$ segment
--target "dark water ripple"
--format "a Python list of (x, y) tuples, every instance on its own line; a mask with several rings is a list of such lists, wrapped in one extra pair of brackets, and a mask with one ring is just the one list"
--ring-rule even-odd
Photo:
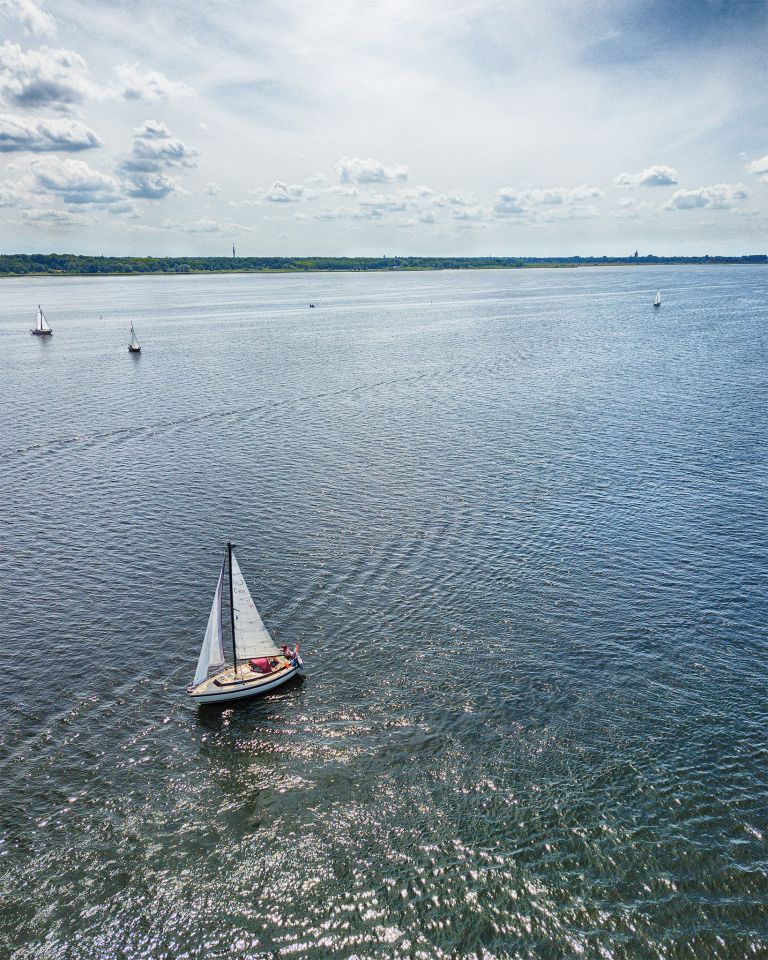
[[(0, 410), (0, 605), (4, 622), (5, 683), (0, 764), (0, 953), (15, 960), (256, 957), (741, 958), (768, 954), (768, 708), (767, 274), (757, 267), (420, 274), (8, 281), (0, 311), (4, 380)], [(278, 641), (301, 639), (308, 677), (263, 701), (201, 712), (184, 702), (225, 539), (233, 535), (257, 600)], [(26, 333), (37, 302), (45, 304), (56, 334), (49, 344)], [(140, 359), (127, 356), (127, 327), (133, 318), (146, 347)], [(660, 312), (649, 305), (658, 285), (666, 297)]]

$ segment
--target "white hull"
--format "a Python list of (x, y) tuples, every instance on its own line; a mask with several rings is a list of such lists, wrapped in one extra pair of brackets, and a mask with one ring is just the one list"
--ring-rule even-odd
[[(242, 677), (236, 679), (231, 669), (221, 673), (188, 690), (188, 694), (192, 699), (201, 704), (214, 703), (229, 701), (262, 695), (273, 690), (282, 685), (295, 676), (299, 671), (299, 666), (294, 666), (274, 674), (267, 675), (247, 674), (248, 667), (241, 668)], [(217, 686), (215, 681), (225, 678), (230, 678), (227, 686)]]

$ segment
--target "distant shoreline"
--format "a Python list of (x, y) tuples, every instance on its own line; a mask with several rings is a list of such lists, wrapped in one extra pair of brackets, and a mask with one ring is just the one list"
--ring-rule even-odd
[(568, 269), (600, 266), (621, 267), (687, 265), (719, 266), (724, 265), (768, 265), (768, 255), (760, 254), (735, 257), (572, 257), (559, 258), (531, 257), (300, 257), (179, 257), (169, 258), (91, 257), (68, 254), (0, 255), (0, 278), (34, 277), (149, 276), (226, 274), (267, 274), (405, 272), (496, 269)]

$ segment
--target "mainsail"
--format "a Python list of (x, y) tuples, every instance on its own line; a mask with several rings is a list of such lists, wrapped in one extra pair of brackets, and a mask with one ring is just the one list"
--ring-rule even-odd
[(131, 347), (138, 348), (140, 345), (134, 329), (133, 322), (131, 325)]
[(659, 289), (654, 299), (654, 305), (658, 307), (661, 303), (661, 294)]
[(244, 659), (278, 655), (280, 652), (263, 623), (246, 584), (238, 563), (232, 552), (231, 559), (232, 586), (234, 605), (233, 613), (235, 628), (235, 635), (238, 659)]
[(38, 315), (36, 327), (37, 330), (48, 332), (51, 328), (47, 320), (44, 316), (41, 306), (38, 306)]
[(193, 683), (195, 685), (203, 682), (207, 677), (209, 668), (213, 667), (218, 668), (224, 665), (222, 638), (222, 619), (221, 614), (224, 565), (223, 563), (221, 570), (201, 650)]

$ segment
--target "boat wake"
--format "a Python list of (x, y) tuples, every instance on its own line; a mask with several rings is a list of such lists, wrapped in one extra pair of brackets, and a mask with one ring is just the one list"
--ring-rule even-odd
[(192, 416), (124, 427), (119, 427), (106, 431), (47, 439), (10, 450), (1, 456), (0, 460), (9, 463), (32, 456), (53, 453), (75, 446), (101, 443), (105, 441), (149, 437), (172, 430), (199, 425), (203, 423), (231, 420), (246, 420), (256, 415), (297, 406), (312, 404), (327, 398), (350, 396), (372, 392), (401, 384), (425, 379), (429, 374), (420, 373), (412, 376), (374, 381), (349, 387), (309, 394), (287, 400), (282, 400), (233, 409), (219, 409)]

